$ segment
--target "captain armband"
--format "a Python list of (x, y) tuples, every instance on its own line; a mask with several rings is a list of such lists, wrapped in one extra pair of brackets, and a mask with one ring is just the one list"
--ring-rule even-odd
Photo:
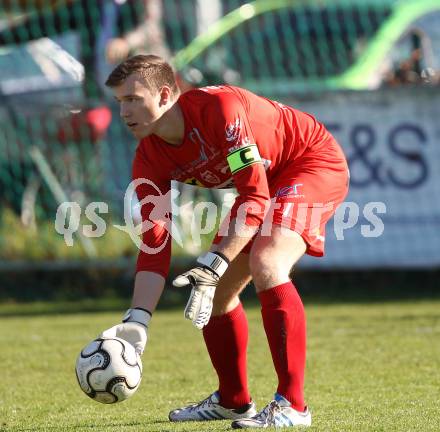
[(240, 148), (234, 151), (227, 155), (227, 159), (232, 175), (244, 168), (256, 163), (262, 163), (258, 148), (256, 144), (252, 144)]

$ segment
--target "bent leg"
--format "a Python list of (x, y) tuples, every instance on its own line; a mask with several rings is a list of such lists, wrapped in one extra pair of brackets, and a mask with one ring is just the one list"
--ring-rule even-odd
[(306, 330), (304, 308), (301, 300), (293, 284), (288, 277), (292, 267), (305, 252), (306, 246), (300, 235), (292, 231), (288, 232), (288, 236), (284, 235), (282, 229), (278, 226), (273, 226), (271, 236), (257, 236), (251, 251), (250, 260), (251, 271), (261, 305), (261, 310), (264, 326), (278, 378), (278, 385), (277, 392), (289, 401), (296, 410), (301, 411), (305, 410), (304, 397), (304, 380), (306, 345)]
[(250, 276), (248, 262), (249, 256), (241, 253), (230, 265), (227, 271), (220, 280), (215, 295), (213, 313), (209, 322), (203, 329), (203, 335), (211, 361), (218, 375), (219, 383), (220, 404), (226, 408), (238, 408), (249, 403), (250, 399), (247, 383), (247, 361), (248, 325), (245, 312), (239, 300), (238, 296), (250, 280)]
[(241, 253), (232, 261), (227, 270), (220, 280), (216, 290), (213, 302), (213, 308), (212, 315), (214, 316), (226, 314), (238, 306), (240, 302), (238, 297), (241, 292), (251, 280), (249, 265), (249, 255)]

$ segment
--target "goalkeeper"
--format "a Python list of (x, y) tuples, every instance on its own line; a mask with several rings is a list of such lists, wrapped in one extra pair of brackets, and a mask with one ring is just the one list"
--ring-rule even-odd
[[(143, 204), (141, 210), (144, 225), (150, 228), (143, 233), (143, 246), (138, 258), (132, 306), (121, 323), (103, 333), (128, 339), (142, 354), (147, 340), (147, 328), (162, 292), (169, 269), (171, 250), (170, 221), (164, 206), (170, 211), (170, 181), (174, 180), (209, 188), (236, 188), (238, 195), (228, 217), (223, 222), (210, 250), (198, 259), (194, 268), (179, 276), (172, 283), (193, 288), (184, 315), (202, 332), (210, 358), (219, 380), (219, 389), (200, 402), (174, 410), (168, 415), (171, 421), (203, 421), (231, 418), (233, 428), (307, 426), (311, 424), (311, 415), (305, 403), (303, 390), (306, 353), (306, 325), (303, 304), (289, 276), (291, 269), (304, 253), (321, 257), (324, 253), (325, 225), (346, 195), (348, 187), (348, 168), (343, 152), (331, 134), (312, 116), (237, 87), (215, 86), (196, 89), (180, 95), (171, 67), (158, 56), (140, 55), (128, 59), (115, 68), (106, 82), (120, 104), (120, 116), (139, 142), (133, 164), (133, 178), (138, 184), (136, 193)], [(238, 295), (252, 279), (261, 305), (262, 318), (278, 380), (274, 398), (258, 413), (248, 390), (246, 356), (248, 337), (248, 322)]]

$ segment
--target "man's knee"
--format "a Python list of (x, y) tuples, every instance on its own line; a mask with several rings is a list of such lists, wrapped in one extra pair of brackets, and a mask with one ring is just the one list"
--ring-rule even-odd
[(277, 254), (267, 248), (265, 249), (259, 248), (254, 246), (250, 251), (249, 260), (250, 271), (255, 286), (258, 291), (266, 289), (276, 281), (283, 279), (288, 279), (290, 268), (284, 263), (277, 259)]
[(212, 315), (222, 315), (227, 313), (234, 309), (238, 305), (239, 301), (239, 295), (245, 285), (239, 282), (226, 281), (228, 282), (221, 281), (217, 287), (214, 297), (213, 302), (213, 308)]
[(250, 281), (249, 267), (248, 262), (248, 255), (240, 254), (230, 265), (226, 272), (220, 280), (216, 290), (213, 303), (214, 302), (213, 315), (221, 315), (228, 312), (238, 305), (238, 296), (240, 293)]
[(277, 285), (288, 281), (291, 269), (304, 253), (306, 250), (306, 244), (300, 235), (293, 232), (288, 237), (284, 234), (282, 228), (275, 226), (272, 231), (271, 236), (266, 236), (260, 235), (256, 237), (250, 253), (249, 260), (250, 272), (257, 290), (259, 291), (271, 288)]
[(237, 307), (240, 301), (238, 296), (233, 296), (235, 297), (227, 297), (214, 299), (213, 303), (212, 316), (220, 316), (226, 314), (231, 311)]

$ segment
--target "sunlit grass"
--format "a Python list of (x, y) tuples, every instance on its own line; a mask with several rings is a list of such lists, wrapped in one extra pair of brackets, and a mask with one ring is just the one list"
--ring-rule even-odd
[[(170, 424), (167, 419), (168, 411), (190, 401), (197, 401), (216, 389), (217, 383), (205, 350), (200, 332), (183, 319), (181, 310), (157, 312), (152, 321), (147, 349), (143, 357), (144, 371), (143, 383), (133, 398), (121, 404), (105, 406), (88, 399), (79, 389), (73, 371), (76, 355), (82, 347), (103, 330), (121, 320), (121, 313), (102, 313), (1, 317), (0, 357), (3, 373), (2, 388), (0, 392), (0, 430), (11, 431), (183, 431), (228, 430), (229, 422)], [(306, 397), (313, 414), (313, 431), (440, 431), (439, 403), (440, 361), (440, 301), (355, 305), (306, 305), (308, 320), (308, 362), (306, 380)], [(250, 326), (249, 367), (250, 390), (259, 407), (263, 406), (274, 393), (276, 382), (258, 308), (250, 305), (247, 309)]]

